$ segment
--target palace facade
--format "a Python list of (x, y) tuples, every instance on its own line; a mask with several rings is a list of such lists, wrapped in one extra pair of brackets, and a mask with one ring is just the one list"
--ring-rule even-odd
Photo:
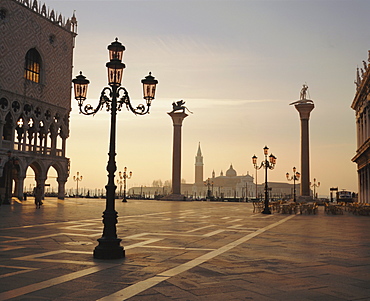
[(56, 12), (35, 0), (1, 0), (0, 5), (0, 109), (0, 197), (3, 203), (9, 203), (12, 196), (23, 198), (24, 181), (29, 167), (35, 172), (35, 185), (41, 185), (44, 190), (49, 171), (52, 167), (57, 172), (58, 194), (59, 199), (64, 199), (65, 185), (69, 175), (69, 160), (66, 156), (66, 141), (69, 135), (69, 116), (71, 108), (71, 86), (74, 40), (77, 34), (77, 22), (74, 14), (71, 19), (66, 19)]

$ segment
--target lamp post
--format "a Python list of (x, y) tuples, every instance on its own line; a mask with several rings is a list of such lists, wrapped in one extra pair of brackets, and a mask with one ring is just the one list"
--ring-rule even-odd
[[(254, 163), (254, 167), (256, 170), (256, 185), (255, 183), (256, 197), (255, 195), (257, 201), (258, 199), (258, 190), (257, 177), (257, 173), (260, 168), (255, 164)], [(254, 155), (252, 158), (253, 161), (254, 159), (254, 157), (256, 161), (257, 159), (258, 158)]]
[(300, 176), (300, 173), (296, 171), (296, 167), (293, 167), (293, 176), (290, 177), (289, 173), (287, 171), (286, 176), (286, 177), (288, 181), (292, 181), (293, 179), (293, 201), (296, 202), (296, 186), (295, 182), (299, 180)]
[(265, 185), (264, 192), (265, 190), (264, 210), (261, 212), (264, 214), (271, 214), (269, 207), (268, 187), (268, 183), (267, 179), (268, 169), (274, 169), (276, 162), (277, 158), (272, 154), (270, 154), (269, 159), (268, 161), (267, 157), (269, 148), (266, 145), (263, 149), (265, 158), (261, 163), (259, 167), (257, 164), (257, 157), (254, 155), (252, 158), (252, 162), (254, 166), (254, 167), (257, 171), (263, 167), (265, 168)]
[(115, 159), (116, 154), (115, 151), (116, 147), (115, 143), (116, 137), (116, 113), (125, 105), (127, 109), (135, 114), (144, 115), (148, 113), (153, 99), (154, 99), (156, 86), (158, 82), (150, 73), (142, 80), (144, 97), (146, 101), (146, 106), (139, 104), (135, 109), (131, 104), (130, 98), (127, 90), (121, 86), (122, 76), (125, 65), (122, 61), (123, 52), (125, 48), (117, 39), (108, 46), (110, 60), (106, 65), (108, 73), (108, 87), (103, 88), (100, 97), (98, 105), (95, 109), (89, 104), (83, 105), (86, 98), (89, 81), (82, 73), (72, 80), (74, 87), (75, 98), (78, 102), (80, 113), (87, 115), (94, 115), (105, 106), (107, 110), (111, 112), (110, 137), (107, 168), (108, 174), (108, 182), (106, 186), (106, 208), (103, 214), (103, 221), (104, 227), (102, 237), (98, 240), (99, 244), (94, 251), (94, 257), (100, 259), (113, 259), (122, 258), (126, 255), (122, 246), (120, 246), (121, 239), (117, 238), (116, 227), (118, 214), (115, 210), (115, 193), (116, 187), (114, 181), (114, 174), (117, 169)]
[(124, 189), (123, 198), (122, 202), (127, 202), (126, 195), (126, 180), (131, 178), (132, 176), (132, 171), (129, 172), (129, 176), (127, 173), (127, 167), (124, 167), (124, 172), (119, 172), (119, 179), (117, 181), (118, 184), (120, 184), (120, 197), (121, 195), (122, 184), (124, 185)]
[(73, 176), (73, 179), (76, 183), (76, 195), (78, 198), (79, 193), (78, 195), (78, 184), (81, 180), (82, 181), (83, 177), (82, 175), (80, 176), (78, 171), (76, 176)]
[(313, 199), (314, 199), (318, 198), (316, 196), (316, 188), (320, 187), (320, 182), (317, 182), (317, 185), (316, 182), (316, 178), (314, 178), (314, 182), (311, 186), (311, 182), (310, 184), (311, 188), (312, 186), (314, 190), (313, 195)]

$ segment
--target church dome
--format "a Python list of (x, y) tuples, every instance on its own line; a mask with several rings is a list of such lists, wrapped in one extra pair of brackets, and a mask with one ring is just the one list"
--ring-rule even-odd
[(226, 177), (235, 177), (237, 176), (237, 172), (233, 169), (233, 167), (231, 163), (230, 167), (226, 172)]

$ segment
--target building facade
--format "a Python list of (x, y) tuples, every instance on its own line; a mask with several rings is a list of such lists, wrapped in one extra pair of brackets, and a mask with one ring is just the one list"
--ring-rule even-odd
[[(231, 164), (225, 174), (221, 171), (219, 176), (216, 176), (214, 171), (211, 176), (204, 181), (202, 186), (196, 185), (193, 186), (193, 195), (201, 198), (206, 197), (208, 188), (210, 189), (213, 196), (219, 198), (234, 198), (251, 200), (252, 199), (263, 199), (264, 195), (265, 183), (256, 184), (253, 177), (248, 173), (245, 175), (238, 175), (236, 171)], [(294, 192), (294, 185), (289, 183), (279, 182), (268, 182), (269, 192), (270, 198), (283, 199), (289, 199), (293, 198)], [(299, 195), (300, 185), (298, 182), (295, 186), (297, 196)]]
[(0, 197), (4, 203), (9, 202), (12, 195), (22, 199), (23, 195), (24, 182), (28, 168), (33, 169), (35, 176), (35, 185), (41, 185), (44, 190), (49, 170), (53, 167), (57, 173), (58, 191), (58, 197), (64, 199), (65, 184), (69, 174), (69, 160), (66, 156), (66, 141), (69, 135), (69, 116), (71, 108), (71, 86), (74, 40), (77, 33), (77, 22), (74, 16), (67, 20), (59, 14), (35, 0), (1, 0), (0, 5), (0, 116)]
[(355, 82), (356, 86), (356, 92), (351, 107), (355, 112), (356, 119), (357, 145), (356, 155), (351, 160), (357, 164), (358, 180), (358, 201), (364, 203), (370, 203), (370, 69), (369, 63), (370, 61), (370, 50), (369, 52), (368, 63), (363, 60), (363, 68), (357, 68), (357, 77)]

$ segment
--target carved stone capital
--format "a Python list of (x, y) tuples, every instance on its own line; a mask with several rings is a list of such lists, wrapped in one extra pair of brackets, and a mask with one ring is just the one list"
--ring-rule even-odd
[(305, 119), (309, 120), (310, 116), (310, 112), (314, 109), (314, 104), (312, 103), (303, 103), (299, 104), (296, 104), (295, 107), (297, 111), (298, 111), (300, 115), (300, 120)]
[(169, 117), (170, 115), (173, 121), (173, 125), (176, 126), (182, 126), (182, 123), (184, 119), (185, 118), (189, 115), (185, 113), (179, 113), (172, 112), (168, 113)]

